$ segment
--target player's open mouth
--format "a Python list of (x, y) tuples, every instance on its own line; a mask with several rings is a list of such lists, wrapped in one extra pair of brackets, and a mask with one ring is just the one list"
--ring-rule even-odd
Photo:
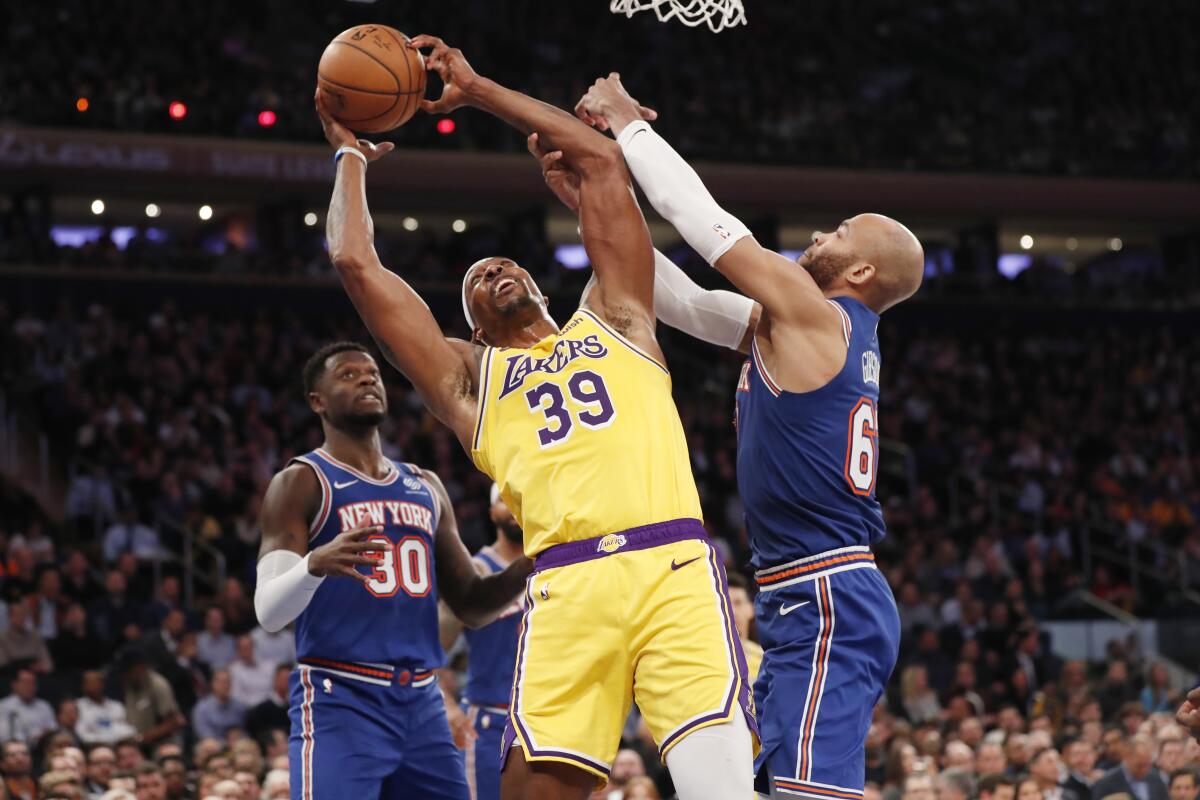
[(366, 392), (358, 396), (359, 401), (369, 400), (373, 400), (379, 403), (382, 403), (382, 399), (378, 393), (372, 392)]
[(503, 277), (498, 279), (493, 288), (493, 295), (498, 297), (505, 291), (509, 289), (515, 289), (518, 284), (516, 280), (509, 277)]

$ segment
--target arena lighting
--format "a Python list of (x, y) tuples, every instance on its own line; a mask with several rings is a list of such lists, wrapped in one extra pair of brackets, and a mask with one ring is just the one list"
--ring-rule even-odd
[(145, 213), (147, 217), (156, 218), (160, 216), (161, 210), (157, 204), (153, 203), (148, 203), (145, 208)]
[(447, 118), (442, 118), (437, 121), (436, 128), (439, 134), (446, 135), (452, 134), (456, 129), (456, 124), (453, 119)]
[(1033, 236), (1026, 234), (1021, 236), (1020, 241), (1020, 245), (1022, 249), (1027, 250), (1032, 249), (1034, 242)]
[(318, 217), (316, 213), (312, 212), (309, 212), (304, 215), (304, 224), (307, 226), (312, 227), (316, 225), (318, 221)]
[(183, 102), (177, 101), (170, 102), (168, 109), (168, 113), (172, 120), (181, 120), (187, 116), (187, 107)]
[(1070, 251), (1074, 251), (1078, 249), (1079, 243), (1076, 237), (1067, 237), (1065, 244), (1066, 248)]
[(75, 106), (77, 111), (81, 113), (86, 112), (89, 108), (90, 104), (88, 98), (84, 97), (79, 97), (76, 102)]
[(583, 244), (564, 244), (555, 247), (555, 259), (567, 269), (581, 269), (587, 267), (590, 262)]
[(1123, 246), (1123, 241), (1118, 237), (1113, 237), (1108, 240), (1108, 247), (1114, 252), (1122, 250)]
[(198, 210), (198, 215), (200, 219), (206, 221), (212, 218), (213, 214), (213, 210), (210, 205), (204, 204)]
[(277, 120), (276, 112), (270, 109), (266, 109), (259, 112), (257, 116), (257, 120), (260, 127), (268, 128), (274, 126)]
[(467, 228), (467, 224), (464, 220), (460, 219), (455, 219), (452, 223), (452, 230), (456, 233), (460, 233), (464, 232)]
[(96, 215), (100, 215), (104, 213), (105, 209), (105, 202), (101, 199), (96, 199), (92, 201), (90, 208), (93, 214)]
[(417, 219), (413, 217), (405, 217), (402, 222), (403, 228), (407, 231), (416, 231), (419, 227), (419, 223)]

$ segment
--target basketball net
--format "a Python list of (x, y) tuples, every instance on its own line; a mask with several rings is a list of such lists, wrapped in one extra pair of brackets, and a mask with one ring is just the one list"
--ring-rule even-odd
[(674, 17), (687, 26), (694, 27), (704, 23), (716, 34), (725, 28), (747, 23), (742, 0), (610, 0), (610, 11), (631, 17), (636, 13), (653, 9), (660, 21), (667, 22)]

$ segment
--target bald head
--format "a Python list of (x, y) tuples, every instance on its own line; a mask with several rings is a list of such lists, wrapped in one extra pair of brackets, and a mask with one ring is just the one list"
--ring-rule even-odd
[(879, 214), (867, 213), (845, 220), (832, 233), (816, 232), (813, 237), (813, 243), (797, 261), (811, 274), (818, 286), (826, 295), (850, 292), (875, 311), (879, 313), (909, 297), (919, 288), (924, 272), (924, 254), (920, 243), (910, 230), (895, 220)]
[(875, 265), (875, 275), (870, 285), (864, 287), (864, 294), (873, 301), (869, 303), (878, 313), (908, 298), (918, 290), (924, 274), (924, 252), (919, 240), (906, 226), (889, 217), (872, 213), (855, 216), (850, 222), (862, 235), (855, 247), (862, 261)]

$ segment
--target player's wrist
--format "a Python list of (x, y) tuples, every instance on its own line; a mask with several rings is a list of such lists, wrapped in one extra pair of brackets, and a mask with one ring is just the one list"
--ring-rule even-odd
[(362, 164), (364, 168), (368, 165), (369, 161), (365, 154), (354, 144), (346, 144), (339, 147), (336, 151), (333, 158), (335, 167), (344, 156), (349, 156), (353, 159), (361, 160)]

